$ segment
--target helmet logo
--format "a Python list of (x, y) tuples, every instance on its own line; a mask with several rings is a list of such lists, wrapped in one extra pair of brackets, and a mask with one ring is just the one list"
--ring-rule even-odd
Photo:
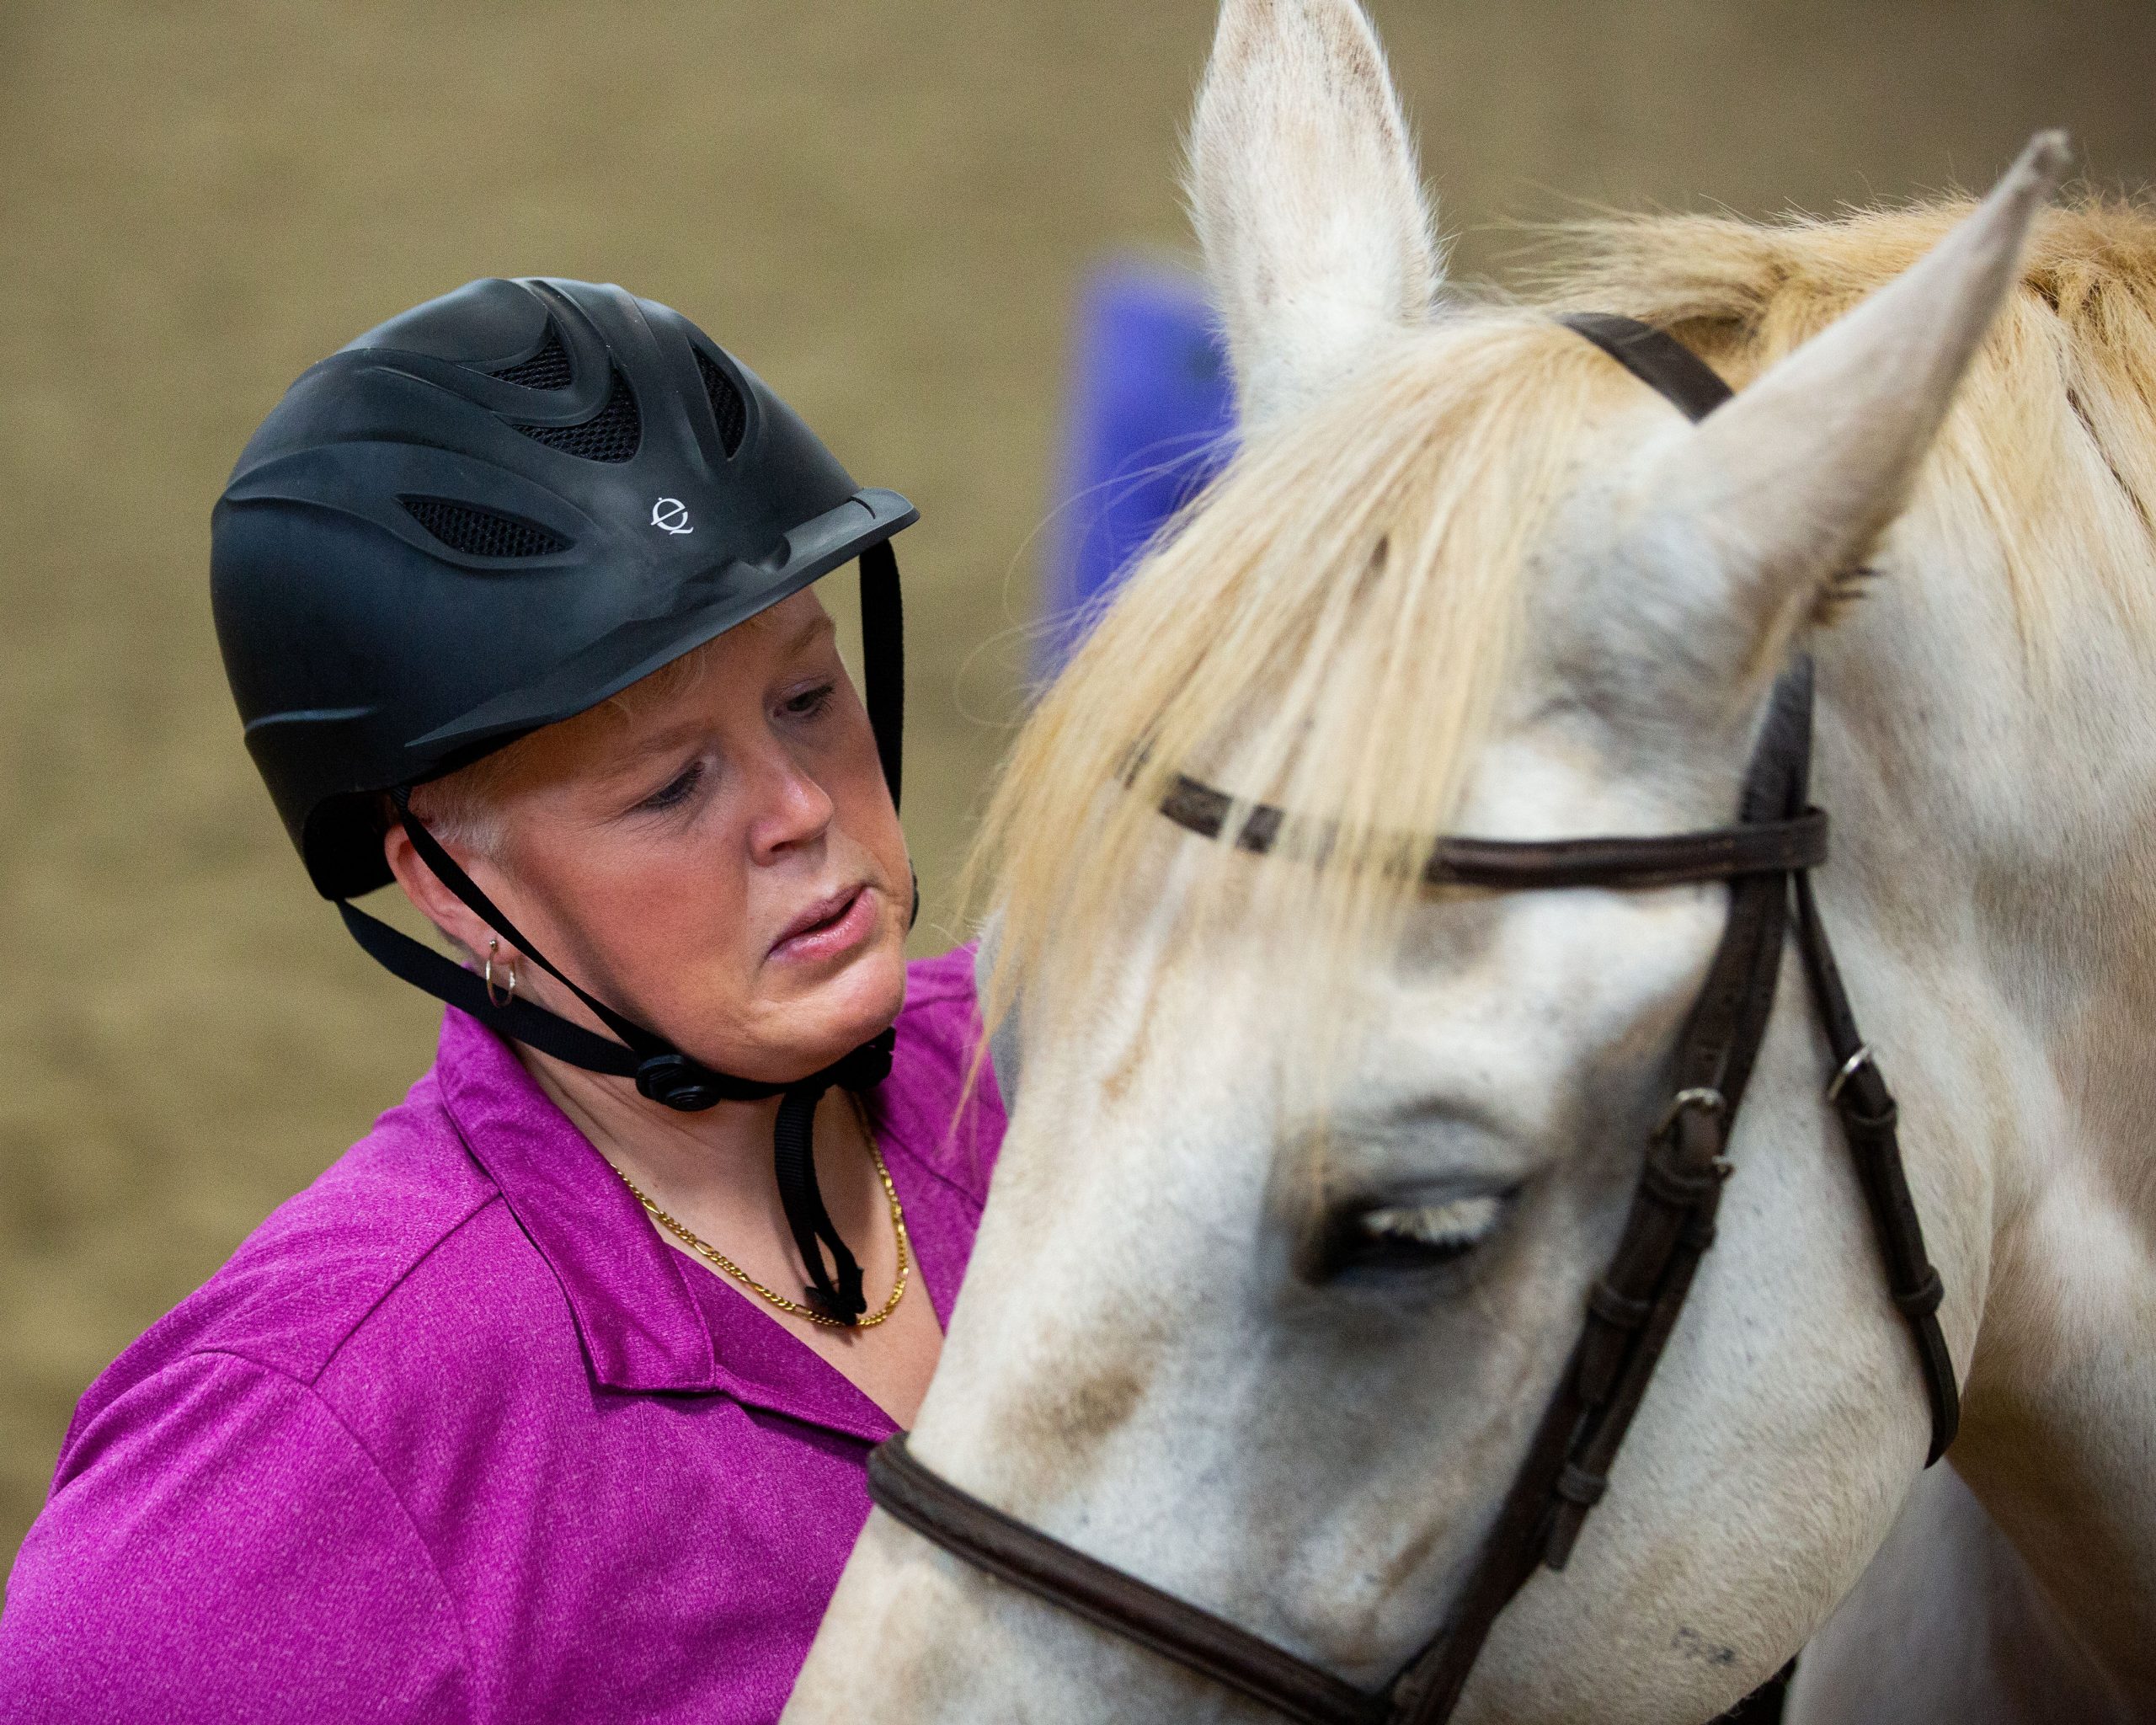
[(654, 502), (650, 520), (651, 525), (671, 535), (686, 535), (696, 531), (689, 521), (686, 505), (679, 498), (662, 497)]

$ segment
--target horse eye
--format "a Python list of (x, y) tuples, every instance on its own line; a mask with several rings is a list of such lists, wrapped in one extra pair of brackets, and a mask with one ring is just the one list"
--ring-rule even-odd
[(1360, 1273), (1429, 1269), (1458, 1263), (1492, 1235), (1502, 1220), (1513, 1194), (1506, 1192), (1468, 1194), (1424, 1203), (1360, 1202), (1342, 1206), (1327, 1220), (1315, 1268), (1320, 1280)]

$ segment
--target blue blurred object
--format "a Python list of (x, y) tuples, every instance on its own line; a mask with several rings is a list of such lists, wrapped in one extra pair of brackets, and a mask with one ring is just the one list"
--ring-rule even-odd
[(1233, 451), (1233, 404), (1227, 367), (1201, 282), (1193, 275), (1127, 259), (1099, 267), (1082, 291), (1076, 326), (1061, 490), (1043, 591), (1034, 667), (1043, 683), (1067, 660), (1105, 598), (1164, 524), (1203, 487)]

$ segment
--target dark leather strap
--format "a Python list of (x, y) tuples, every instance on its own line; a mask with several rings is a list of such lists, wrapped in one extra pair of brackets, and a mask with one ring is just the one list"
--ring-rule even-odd
[(903, 1434), (879, 1445), (868, 1459), (868, 1484), (872, 1498), (883, 1511), (970, 1564), (1307, 1725), (1379, 1725), (1390, 1711), (1385, 1697), (1370, 1696), (1242, 1629), (1035, 1530), (943, 1480), (911, 1457)]
[(865, 702), (894, 808), (901, 807), (904, 724), (905, 697), (902, 590), (894, 550), (888, 541), (863, 551), (857, 565)]
[[(1586, 887), (1636, 889), (1790, 873), (1822, 863), (1828, 852), (1828, 822), (1823, 810), (1805, 809), (1790, 818), (1694, 832), (1641, 837), (1592, 837), (1541, 842), (1446, 836), (1434, 845), (1422, 874), (1427, 885), (1481, 887), (1502, 891)], [(1194, 778), (1178, 775), (1161, 799), (1161, 813), (1201, 837), (1219, 838), (1228, 830), (1235, 804), (1227, 793)], [(1277, 806), (1254, 804), (1235, 829), (1234, 842), (1241, 849), (1263, 854), (1280, 846), (1289, 818)], [(1313, 855), (1324, 850), (1326, 836), (1321, 830), (1307, 841)]]
[[(1792, 873), (1795, 922), (1810, 989), (1836, 1064), (1837, 1076), (1828, 1097), (1842, 1124), (1886, 1265), (1891, 1295), (1911, 1327), (1929, 1405), (1933, 1433), (1926, 1466), (1936, 1464), (1958, 1431), (1959, 1394), (1953, 1362), (1935, 1314), (1944, 1295), (1942, 1281), (1929, 1259), (1898, 1146), (1897, 1105), (1856, 1027), (1808, 878), (1800, 869)], [(1584, 312), (1560, 319), (1698, 421), (1731, 397), (1729, 387), (1707, 364), (1666, 333), (1626, 318)], [(1802, 739), (1790, 741), (1808, 771), (1810, 734), (1808, 696)]]
[[(669, 1043), (595, 997), (554, 964), (521, 931), (469, 874), (411, 809), (409, 788), (399, 787), (391, 795), (408, 838), (431, 872), (483, 924), (563, 985), (642, 1061), (671, 1050)], [(720, 1099), (754, 1099), (777, 1093), (784, 1087), (752, 1084), (713, 1075)]]
[(1696, 422), (1732, 398), (1733, 393), (1722, 377), (1689, 349), (1662, 331), (1625, 317), (1598, 313), (1577, 313), (1561, 317), (1557, 321), (1585, 338)]
[(1942, 1279), (1929, 1261), (1919, 1216), (1908, 1184), (1898, 1143), (1898, 1108), (1855, 1023), (1808, 878), (1798, 876), (1794, 889), (1798, 941), (1812, 996), (1837, 1069), (1829, 1098), (1840, 1120), (1881, 1249), (1891, 1296), (1911, 1329), (1930, 1409), (1932, 1433), (1926, 1466), (1940, 1461), (1958, 1431), (1960, 1402), (1954, 1364), (1936, 1314), (1944, 1297)]
[[(813, 1080), (789, 1087), (782, 1100), (774, 1124), (774, 1172), (783, 1214), (809, 1279), (803, 1299), (813, 1310), (837, 1324), (851, 1326), (867, 1311), (862, 1270), (834, 1224), (821, 1198), (814, 1155), (814, 1124), (817, 1108), (830, 1086)], [(827, 1268), (824, 1256), (827, 1249), (832, 1260)]]
[[(1771, 1011), (1785, 924), (1784, 879), (1771, 875), (1735, 881), (1723, 935), (1672, 1056), (1665, 1116), (1651, 1138), (1630, 1209), (1610, 1262), (1593, 1289), (1578, 1341), (1444, 1632), (1404, 1669), (1396, 1683), (1398, 1725), (1430, 1725), (1448, 1718), (1497, 1616), (1539, 1567), (1563, 1567), (1588, 1515), (1604, 1493), (1612, 1465), (1666, 1348), (1700, 1260), (1713, 1242), (1722, 1183), (1730, 1169), (1722, 1155)], [(1772, 821), (1803, 798), (1801, 739), (1809, 734), (1809, 665), (1801, 664), (1780, 681), (1745, 781), (1740, 813), (1748, 820)]]
[(1500, 889), (1546, 889), (1578, 886), (1630, 889), (1779, 875), (1823, 862), (1828, 849), (1828, 823), (1825, 812), (1814, 809), (1776, 821), (1694, 833), (1636, 838), (1587, 838), (1542, 844), (1464, 838), (1444, 840), (1425, 872), (1428, 884), (1472, 885)]
[(629, 1048), (514, 996), (503, 1002), (490, 998), (481, 977), (439, 952), (361, 911), (347, 900), (337, 905), (349, 932), (361, 948), (395, 976), (480, 1020), (498, 1033), (584, 1069), (628, 1079), (636, 1076), (639, 1059)]

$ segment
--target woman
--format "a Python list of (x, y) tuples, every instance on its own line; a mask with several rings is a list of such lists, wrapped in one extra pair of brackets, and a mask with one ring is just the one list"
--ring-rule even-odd
[[(867, 1448), (911, 1419), (933, 1366), (1003, 1122), (991, 1086), (967, 1097), (976, 1028), (968, 954), (905, 965), (915, 895), (897, 814), (899, 640), (892, 536), (915, 517), (895, 494), (860, 489), (781, 401), (679, 314), (613, 288), (540, 279), (479, 281), (387, 323), (304, 374), (250, 442), (213, 520), (213, 590), (221, 641), (250, 748), (317, 886), (389, 969), (449, 1001), (436, 1064), (404, 1102), (99, 1379), (82, 1402), (0, 1617), (0, 1712), (20, 1719), (765, 1720), (777, 1714), (866, 1510)], [(810, 582), (861, 561), (867, 700), (854, 693)], [(344, 902), (392, 879), (467, 962), (411, 942)]]

